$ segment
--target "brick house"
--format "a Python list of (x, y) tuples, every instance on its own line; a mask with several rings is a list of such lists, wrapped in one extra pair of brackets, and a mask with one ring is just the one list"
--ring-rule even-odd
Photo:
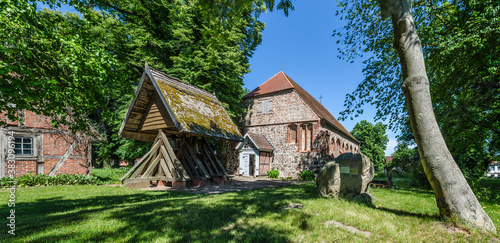
[[(337, 120), (325, 107), (283, 72), (279, 72), (270, 79), (243, 97), (247, 112), (242, 122), (242, 133), (252, 136), (260, 135), (264, 136), (274, 149), (271, 164), (271, 169), (277, 169), (280, 173), (280, 177), (296, 177), (301, 170), (310, 170), (318, 173), (321, 167), (329, 160), (347, 152), (359, 153), (359, 143)], [(259, 169), (259, 165), (254, 165), (255, 175), (267, 175), (267, 171)], [(242, 167), (249, 163), (243, 163), (240, 149), (239, 171), (247, 169)], [(240, 148), (246, 146), (240, 144)]]
[[(0, 178), (10, 174), (8, 170), (12, 168), (7, 156), (15, 156), (15, 176), (20, 176), (27, 173), (42, 174), (49, 174), (52, 170), (54, 174), (85, 174), (90, 170), (91, 146), (89, 137), (78, 134), (73, 134), (63, 127), (55, 128), (51, 125), (49, 117), (29, 111), (25, 111), (17, 113), (22, 117), (21, 122), (17, 122), (9, 121), (4, 114), (0, 114), (0, 119), (7, 122), (7, 125), (0, 127)], [(9, 137), (14, 136), (14, 155), (7, 149)]]

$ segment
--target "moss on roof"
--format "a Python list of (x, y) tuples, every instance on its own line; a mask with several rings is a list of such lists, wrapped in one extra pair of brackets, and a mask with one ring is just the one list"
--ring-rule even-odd
[[(186, 133), (190, 133), (198, 135), (222, 138), (234, 140), (241, 140), (241, 135), (236, 126), (231, 119), (215, 96), (204, 95), (205, 92), (196, 92), (196, 87), (189, 87), (189, 90), (174, 83), (174, 81), (157, 79), (157, 83), (165, 99), (172, 111), (176, 120), (181, 124), (181, 132)], [(185, 87), (185, 82), (181, 85)]]

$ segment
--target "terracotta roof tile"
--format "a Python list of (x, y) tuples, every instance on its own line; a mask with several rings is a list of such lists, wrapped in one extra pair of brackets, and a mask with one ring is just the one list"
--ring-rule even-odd
[(274, 148), (264, 136), (260, 134), (252, 133), (247, 133), (259, 150), (275, 151), (274, 150)]
[(294, 89), (305, 102), (306, 104), (310, 106), (317, 115), (338, 129), (348, 137), (357, 142), (359, 141), (351, 135), (347, 130), (327, 109), (305, 90), (282, 71), (281, 71), (275, 75), (257, 88), (243, 97), (245, 99), (262, 95), (276, 92), (289, 89)]
[(286, 75), (281, 71), (268, 80), (258, 87), (243, 97), (243, 99), (244, 99), (256, 96), (267, 94), (294, 88), (290, 82), (288, 80)]

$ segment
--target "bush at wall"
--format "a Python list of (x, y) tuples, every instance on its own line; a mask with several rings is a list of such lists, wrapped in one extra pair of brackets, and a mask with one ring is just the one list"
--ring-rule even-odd
[(303, 181), (313, 181), (315, 180), (315, 176), (313, 172), (306, 170), (299, 172), (299, 178)]
[[(102, 184), (101, 180), (94, 176), (78, 174), (74, 175), (68, 174), (59, 174), (55, 176), (44, 175), (40, 174), (26, 174), (21, 176), (14, 179), (16, 181), (15, 185), (18, 187), (29, 186), (35, 186), (66, 185), (87, 185), (91, 184), (96, 185)], [(4, 177), (0, 179), (0, 187), (9, 187), (13, 185), (12, 180), (8, 177)]]
[(268, 175), (268, 179), (269, 178), (277, 179), (279, 175), (279, 171), (275, 169), (271, 169), (273, 170), (269, 170), (267, 173)]

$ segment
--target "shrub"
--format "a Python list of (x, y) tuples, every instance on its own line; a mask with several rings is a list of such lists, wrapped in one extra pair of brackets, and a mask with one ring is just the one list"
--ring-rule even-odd
[[(102, 181), (97, 178), (98, 177), (93, 176), (78, 174), (74, 175), (66, 174), (60, 174), (53, 176), (38, 174), (34, 175), (30, 173), (15, 178), (14, 181), (16, 181), (16, 186), (20, 187), (25, 186), (38, 186), (61, 185), (90, 185), (88, 184), (97, 185), (102, 184)], [(13, 181), (8, 177), (4, 177), (0, 179), (0, 187), (8, 187), (12, 185), (11, 181)]]
[(279, 175), (279, 171), (275, 169), (271, 169), (273, 170), (269, 170), (267, 173), (268, 175), (268, 179), (269, 178), (277, 179)]
[(306, 170), (299, 172), (299, 178), (303, 181), (314, 181), (315, 179), (315, 174), (313, 172)]

